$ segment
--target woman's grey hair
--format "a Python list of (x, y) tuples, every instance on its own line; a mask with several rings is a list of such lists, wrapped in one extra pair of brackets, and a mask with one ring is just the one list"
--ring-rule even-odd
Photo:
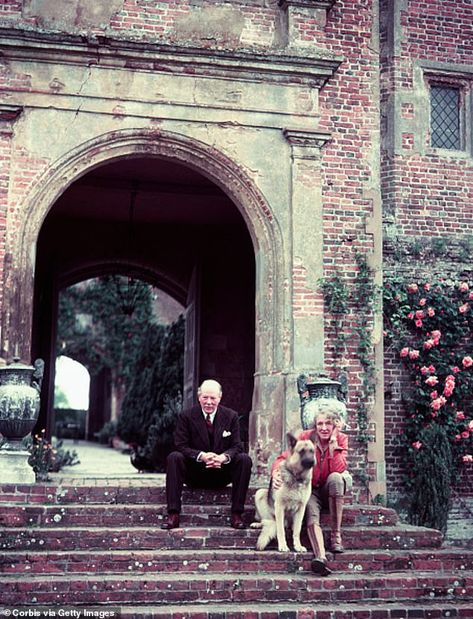
[(318, 398), (307, 402), (304, 412), (306, 416), (312, 417), (314, 425), (317, 416), (322, 414), (326, 416), (336, 423), (339, 423), (343, 428), (347, 422), (347, 412), (346, 405), (335, 398)]

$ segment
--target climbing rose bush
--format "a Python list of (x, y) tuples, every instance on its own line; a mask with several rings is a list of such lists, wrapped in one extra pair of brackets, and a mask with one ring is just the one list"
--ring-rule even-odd
[(473, 462), (473, 284), (468, 281), (407, 282), (401, 278), (392, 278), (384, 285), (385, 348), (394, 348), (410, 377), (410, 383), (403, 397), (406, 413), (404, 443), (409, 459), (407, 463), (408, 480), (414, 481), (420, 452), (430, 447), (421, 440), (426, 430), (435, 424), (443, 428), (451, 444), (454, 469)]

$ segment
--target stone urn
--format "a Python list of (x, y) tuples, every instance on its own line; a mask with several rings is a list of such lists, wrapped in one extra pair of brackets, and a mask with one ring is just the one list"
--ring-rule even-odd
[(320, 410), (326, 409), (327, 405), (338, 414), (343, 424), (345, 424), (347, 419), (347, 413), (345, 401), (345, 390), (342, 382), (332, 380), (324, 373), (315, 373), (301, 374), (297, 380), (297, 384), (301, 405), (301, 424), (304, 429), (312, 428), (314, 424), (314, 419)]
[(13, 362), (0, 368), (0, 432), (7, 441), (2, 445), (2, 450), (13, 451), (22, 450), (22, 439), (31, 433), (37, 421), (40, 404), (40, 391), (44, 362), (38, 358), (34, 366), (23, 364), (18, 358), (14, 358)]

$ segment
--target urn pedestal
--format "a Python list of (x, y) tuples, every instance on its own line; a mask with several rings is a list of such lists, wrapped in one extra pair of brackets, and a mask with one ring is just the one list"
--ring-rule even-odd
[(0, 483), (31, 483), (35, 481), (35, 475), (28, 463), (29, 452), (22, 447), (22, 440), (33, 430), (38, 418), (40, 402), (40, 386), (44, 364), (41, 360), (37, 360), (34, 367), (21, 363), (18, 359), (14, 359), (13, 363), (0, 368), (0, 432), (4, 440), (0, 449)]
[(0, 449), (0, 484), (33, 484), (36, 480), (36, 476), (28, 461), (30, 454), (27, 450), (12, 450)]

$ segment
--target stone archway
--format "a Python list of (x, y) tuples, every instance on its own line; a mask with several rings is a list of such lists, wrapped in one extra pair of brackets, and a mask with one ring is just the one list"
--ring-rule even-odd
[[(290, 322), (290, 303), (288, 285), (288, 265), (284, 264), (281, 233), (268, 204), (248, 173), (220, 152), (202, 142), (177, 134), (163, 131), (125, 130), (104, 134), (71, 151), (44, 173), (36, 192), (25, 199), (21, 212), (25, 213), (17, 243), (8, 249), (14, 258), (8, 274), (10, 296), (6, 302), (7, 309), (3, 334), (18, 333), (19, 353), (28, 359), (31, 342), (32, 306), (35, 269), (34, 255), (39, 231), (52, 205), (69, 186), (86, 173), (106, 163), (128, 157), (144, 156), (161, 158), (180, 163), (201, 173), (222, 189), (237, 207), (245, 222), (252, 240), (256, 262), (255, 383), (253, 398), (253, 423), (250, 429), (250, 441), (255, 446), (257, 435), (265, 445), (279, 445), (283, 432), (284, 370), (289, 364), (289, 348), (287, 344)], [(275, 424), (273, 410), (281, 410), (281, 422)]]

